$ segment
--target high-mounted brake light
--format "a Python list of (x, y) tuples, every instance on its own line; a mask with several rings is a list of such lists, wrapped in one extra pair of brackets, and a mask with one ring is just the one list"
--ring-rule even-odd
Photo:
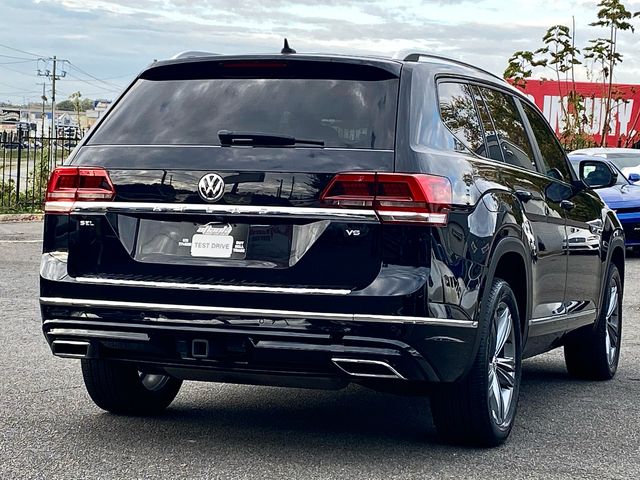
[(282, 68), (286, 68), (288, 63), (282, 62), (278, 62), (270, 61), (266, 62), (246, 61), (226, 61), (221, 64), (222, 68), (229, 69), (259, 69)]
[(96, 167), (76, 167), (62, 166), (56, 168), (52, 173), (48, 183), (45, 201), (45, 212), (68, 213), (73, 207), (73, 203), (77, 201), (111, 201), (115, 195), (115, 190), (107, 172), (104, 168)]
[(449, 180), (445, 177), (421, 174), (372, 173), (367, 172), (351, 172), (337, 174), (321, 194), (321, 201), (328, 206), (351, 208), (373, 208), (384, 223), (423, 224), (442, 226), (447, 224), (448, 214), (452, 201), (452, 188)]

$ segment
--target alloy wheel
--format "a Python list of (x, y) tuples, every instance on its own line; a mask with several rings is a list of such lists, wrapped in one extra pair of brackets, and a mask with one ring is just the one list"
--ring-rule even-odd
[(499, 427), (506, 427), (511, 421), (510, 414), (514, 396), (516, 377), (516, 350), (515, 331), (513, 327), (513, 318), (509, 306), (501, 301), (494, 313), (492, 333), (494, 337), (492, 343), (494, 347), (491, 352), (488, 370), (488, 386), (489, 406), (493, 420)]
[(610, 369), (611, 368), (615, 367), (620, 340), (620, 326), (619, 303), (619, 299), (618, 286), (616, 280), (612, 277), (612, 283), (610, 286), (610, 293), (606, 316), (606, 333), (605, 337), (607, 358)]

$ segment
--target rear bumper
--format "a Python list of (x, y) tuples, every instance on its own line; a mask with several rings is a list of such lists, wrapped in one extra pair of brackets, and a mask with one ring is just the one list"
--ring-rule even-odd
[(154, 303), (60, 297), (40, 297), (44, 333), (55, 355), (79, 358), (104, 358), (134, 362), (147, 368), (160, 369), (182, 378), (244, 383), (338, 388), (350, 382), (450, 382), (459, 379), (467, 370), (475, 354), (477, 325), (474, 321), (429, 317), (386, 315), (211, 306), (174, 303)]

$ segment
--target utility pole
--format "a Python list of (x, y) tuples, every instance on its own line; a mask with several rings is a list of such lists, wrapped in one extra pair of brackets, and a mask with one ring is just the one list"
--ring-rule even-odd
[(42, 109), (41, 130), (41, 141), (44, 136), (45, 122), (45, 108), (47, 99), (46, 94), (46, 82), (42, 82), (37, 84), (42, 86), (42, 94), (41, 98), (42, 102)]
[[(56, 81), (65, 77), (67, 72), (64, 69), (64, 63), (69, 61), (65, 60), (59, 59), (54, 55), (52, 58), (39, 60), (46, 62), (52, 62), (52, 72), (47, 69), (43, 72), (38, 68), (38, 76), (44, 76), (51, 79), (52, 84), (51, 109), (51, 136), (49, 146), (50, 160), (52, 169), (55, 165), (55, 159), (54, 150), (52, 147), (52, 143), (56, 137), (55, 114)], [(61, 73), (57, 73), (57, 64), (62, 63), (60, 70)]]
[[(56, 131), (55, 128), (55, 109), (56, 77), (56, 72), (57, 60), (55, 54), (53, 57), (53, 73), (51, 77), (52, 81), (52, 97), (51, 108), (52, 116), (51, 133), (51, 137), (50, 142), (58, 135), (55, 135)], [(50, 150), (51, 152), (51, 147)]]

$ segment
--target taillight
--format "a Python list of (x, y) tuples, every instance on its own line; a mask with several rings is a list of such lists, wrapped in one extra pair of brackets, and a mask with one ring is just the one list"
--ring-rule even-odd
[(355, 172), (337, 174), (321, 194), (323, 205), (350, 208), (373, 208), (384, 223), (418, 223), (439, 226), (446, 225), (452, 200), (452, 188), (449, 180), (445, 177), (422, 174), (410, 174)]
[(115, 190), (107, 172), (104, 168), (96, 167), (76, 167), (62, 166), (55, 169), (52, 173), (48, 183), (45, 201), (45, 212), (53, 212), (62, 213), (71, 211), (74, 201), (111, 201), (115, 195)]

